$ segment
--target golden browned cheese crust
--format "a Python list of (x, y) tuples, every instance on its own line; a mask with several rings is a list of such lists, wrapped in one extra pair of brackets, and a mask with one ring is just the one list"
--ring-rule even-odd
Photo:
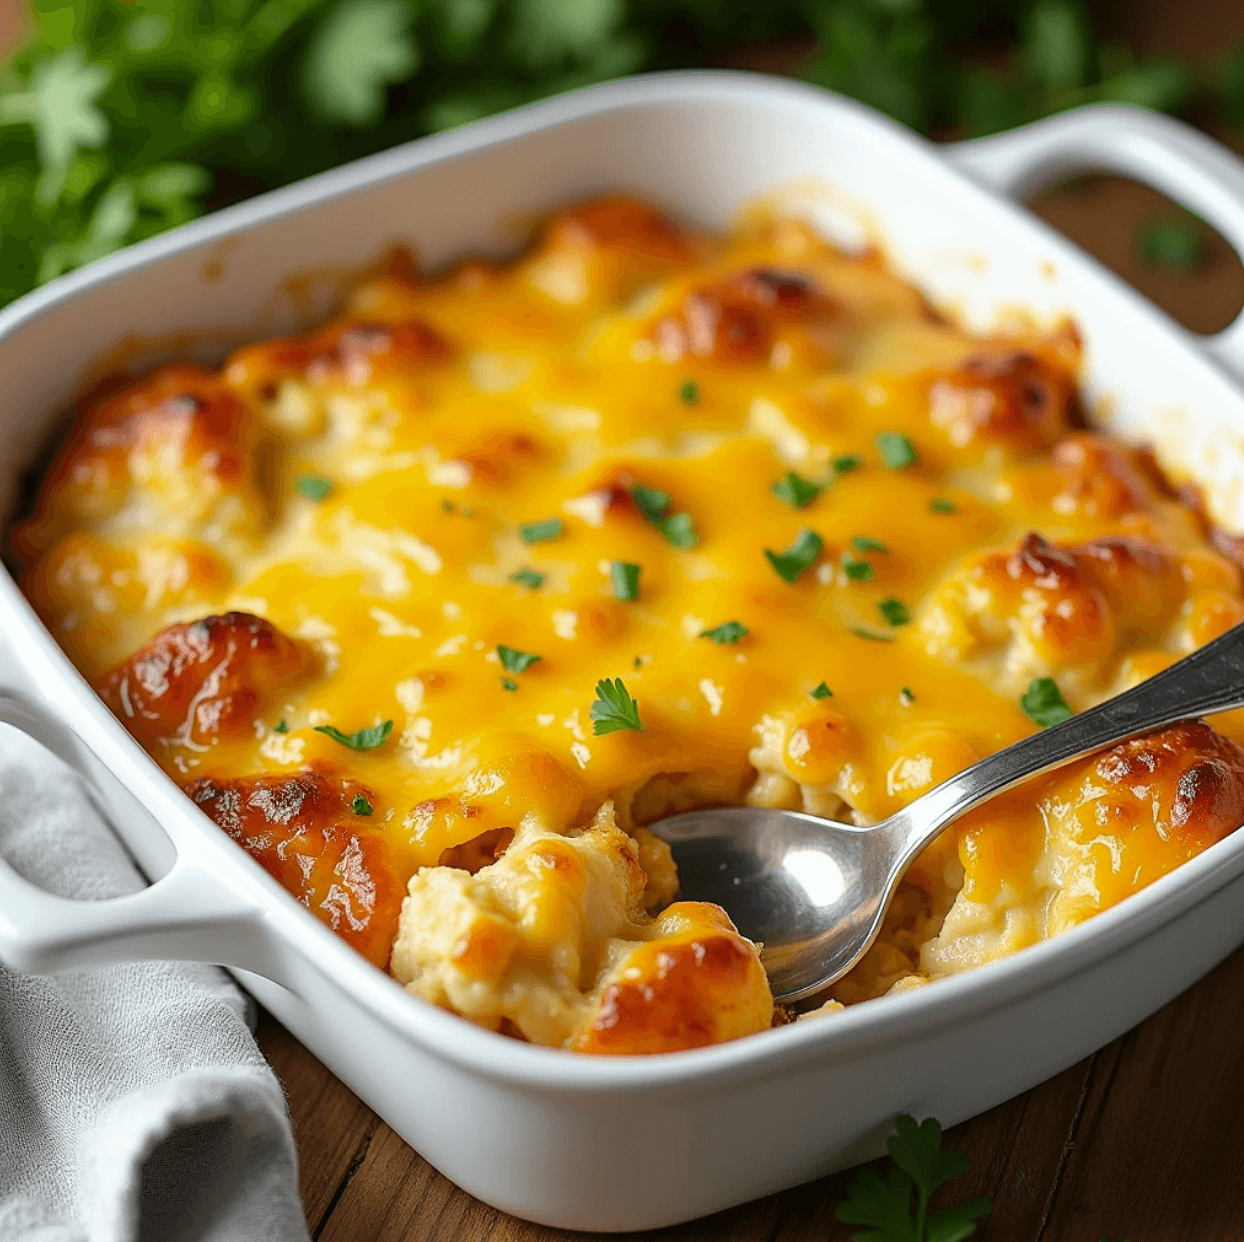
[[(1080, 338), (1068, 323), (976, 337), (939, 315), (872, 250), (845, 254), (801, 221), (756, 213), (727, 236), (705, 235), (621, 195), (559, 210), (512, 262), (468, 261), (431, 280), (402, 254), (354, 288), (330, 323), (238, 350), (216, 370), (177, 363), (85, 399), (12, 547), (33, 605), (112, 709), (206, 813), (324, 921), (418, 996), (492, 1030), (551, 1046), (601, 1054), (667, 1052), (757, 1033), (774, 1020), (759, 952), (717, 908), (680, 900), (671, 853), (646, 827), (666, 813), (717, 803), (793, 807), (870, 824), (1035, 727), (1020, 702), (1033, 679), (1051, 677), (1076, 711), (1134, 684), (1244, 618), (1235, 549), (1174, 491), (1148, 453), (1087, 429), (1077, 390)], [(979, 965), (1084, 921), (1218, 840), (1241, 819), (1240, 722), (1233, 716), (1143, 739), (984, 808), (933, 844), (913, 865), (877, 944), (825, 1011)], [(641, 726), (596, 732), (602, 680), (622, 680)]]

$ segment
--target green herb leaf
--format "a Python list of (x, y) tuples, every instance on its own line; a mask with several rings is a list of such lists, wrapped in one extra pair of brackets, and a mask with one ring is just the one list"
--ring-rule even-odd
[(386, 720), (380, 725), (360, 729), (351, 734), (346, 734), (331, 725), (315, 726), (315, 731), (323, 733), (340, 744), (354, 750), (365, 751), (378, 748), (388, 739), (393, 727), (393, 720)]
[(935, 513), (945, 515), (953, 514), (957, 512), (957, 506), (952, 502), (943, 498), (935, 498), (929, 501), (929, 509)]
[(928, 1213), (929, 1198), (944, 1183), (966, 1170), (970, 1162), (960, 1153), (941, 1151), (942, 1132), (938, 1123), (930, 1118), (918, 1126), (910, 1116), (899, 1116), (888, 1146), (894, 1165), (883, 1177), (873, 1170), (862, 1170), (851, 1183), (847, 1196), (835, 1209), (836, 1218), (847, 1224), (866, 1227), (853, 1235), (858, 1242), (963, 1242), (974, 1232), (976, 1220), (990, 1212), (993, 1204), (983, 1197)]
[(692, 405), (698, 403), (700, 392), (698, 383), (693, 379), (687, 379), (680, 387), (678, 393), (680, 400), (686, 404)]
[(849, 552), (845, 552), (842, 557), (843, 570), (848, 579), (855, 581), (870, 581), (874, 575), (874, 568), (870, 562), (857, 558)]
[(407, 0), (344, 0), (331, 9), (311, 40), (303, 66), (306, 101), (323, 120), (360, 129), (378, 123), (384, 116), (388, 87), (409, 77), (420, 64), (418, 50), (410, 30), (414, 10)]
[(1195, 222), (1190, 220), (1171, 219), (1151, 222), (1142, 229), (1137, 238), (1137, 247), (1140, 257), (1152, 267), (1180, 273), (1191, 273), (1201, 266), (1206, 257), (1206, 248)]
[(889, 469), (895, 471), (912, 466), (918, 461), (918, 454), (908, 437), (896, 432), (882, 432), (877, 435), (875, 440), (884, 465)]
[(860, 469), (864, 464), (864, 458), (857, 454), (845, 454), (834, 457), (830, 463), (835, 474), (845, 474)]
[(453, 513), (455, 510), (455, 506), (453, 502), (446, 498), (447, 499), (442, 499), (441, 506), (443, 511), (447, 513)]
[(528, 653), (503, 645), (498, 644), (496, 650), (501, 663), (506, 672), (520, 674), (542, 659), (541, 655)]
[(832, 697), (832, 692), (828, 687), (825, 681), (821, 681), (810, 693), (810, 697), (817, 700)]
[(749, 633), (749, 629), (737, 621), (731, 620), (712, 628), (701, 631), (698, 637), (711, 639), (715, 644), (735, 644)]
[(915, 701), (915, 697), (912, 691), (907, 687), (903, 687), (900, 691), (899, 695), (900, 701), (904, 706), (909, 706)]
[(780, 555), (765, 548), (765, 556), (779, 576), (789, 583), (794, 583), (804, 571), (813, 564), (822, 551), (823, 541), (820, 536), (813, 531), (806, 528), (800, 531), (793, 544)]
[(889, 624), (896, 627), (903, 626), (909, 623), (911, 619), (911, 613), (907, 606), (899, 599), (891, 597), (877, 603), (878, 610)]
[(1074, 714), (1063, 698), (1057, 683), (1052, 677), (1036, 678), (1031, 682), (1021, 699), (1020, 705), (1025, 714), (1041, 727), (1048, 727), (1062, 722)]
[(612, 561), (611, 566), (612, 584), (615, 596), (619, 601), (632, 601), (639, 598), (639, 582), (641, 571), (641, 566), (637, 564), (619, 561)]
[(280, 734), (285, 734), (289, 732), (289, 727), (287, 722), (283, 717), (274, 727), (273, 732)]
[(351, 804), (354, 813), (361, 816), (370, 816), (373, 812), (373, 807), (371, 803), (362, 793), (356, 794)]
[(665, 538), (672, 546), (682, 549), (690, 549), (698, 544), (699, 538), (690, 515), (686, 513), (679, 513), (663, 519), (655, 524)]
[(851, 542), (856, 551), (863, 553), (873, 552), (878, 553), (887, 553), (888, 549), (884, 544), (867, 537), (857, 536), (852, 538)]
[(811, 503), (820, 494), (821, 488), (816, 484), (804, 479), (794, 471), (789, 471), (784, 477), (771, 485), (771, 492), (786, 504), (793, 509), (800, 509)]
[(544, 520), (520, 525), (519, 530), (520, 537), (526, 544), (530, 545), (555, 539), (563, 533), (563, 522), (559, 517)]
[(508, 692), (512, 692), (518, 690), (518, 683), (512, 679), (507, 677), (502, 677), (500, 680), (502, 688)]
[(590, 718), (594, 723), (594, 734), (598, 736), (620, 730), (642, 731), (644, 727), (640, 718), (637, 702), (629, 695), (620, 677), (612, 680), (606, 679), (597, 682), (596, 697), (590, 708)]
[(334, 485), (331, 480), (323, 476), (312, 474), (303, 474), (296, 480), (296, 490), (303, 497), (314, 502), (321, 502), (333, 491)]
[(539, 590), (545, 580), (545, 575), (528, 568), (524, 568), (509, 576), (509, 580), (532, 590)]
[(849, 627), (849, 632), (855, 636), (871, 641), (878, 642), (893, 642), (895, 638), (891, 635), (875, 631), (862, 627)]
[(632, 499), (642, 514), (652, 523), (659, 523), (669, 507), (671, 498), (668, 493), (645, 487), (637, 484), (631, 488)]

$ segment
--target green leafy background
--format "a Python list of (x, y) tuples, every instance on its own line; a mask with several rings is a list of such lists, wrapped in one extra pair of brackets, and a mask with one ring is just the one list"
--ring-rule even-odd
[[(720, 63), (730, 48), (788, 40), (798, 72), (812, 82), (856, 97), (927, 133), (961, 136), (992, 132), (1080, 102), (1114, 99), (1176, 111), (1204, 99), (1231, 118), (1244, 115), (1244, 55), (1194, 70), (1173, 58), (1136, 59), (1125, 44), (1096, 39), (1087, 8), (1074, 0), (679, 0), (116, 0), (35, 0), (25, 32), (0, 76), (0, 304), (75, 267), (221, 205), (391, 145), (575, 87), (645, 70)], [(1155, 261), (1180, 262), (1179, 239), (1169, 235), (1151, 239)]]

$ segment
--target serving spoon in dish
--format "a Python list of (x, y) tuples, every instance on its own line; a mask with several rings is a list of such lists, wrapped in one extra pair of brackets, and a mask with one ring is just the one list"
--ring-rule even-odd
[(1106, 702), (1023, 739), (965, 769), (877, 825), (860, 827), (792, 810), (740, 807), (697, 810), (656, 821), (647, 827), (670, 845), (681, 881), (680, 898), (713, 902), (725, 908), (742, 934), (763, 944), (762, 957), (776, 1001), (792, 1002), (813, 995), (843, 976), (857, 963), (875, 939), (898, 884), (911, 862), (955, 820), (990, 798), (1033, 777), (1143, 733), (1197, 717), (1244, 706), (1244, 627), (1243, 623), (1148, 680)]

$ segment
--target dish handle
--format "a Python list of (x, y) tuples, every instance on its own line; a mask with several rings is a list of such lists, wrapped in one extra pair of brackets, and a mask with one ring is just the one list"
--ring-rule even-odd
[[(1153, 187), (1209, 222), (1240, 255), (1244, 256), (1244, 162), (1226, 147), (1178, 120), (1146, 109), (1114, 105), (1085, 106), (999, 135), (947, 145), (942, 153), (956, 168), (999, 194), (1021, 201), (1063, 178), (1077, 173), (1108, 172), (1126, 176)], [(1189, 339), (1240, 380), (1244, 382), (1244, 317), (1242, 313), (1226, 328), (1210, 337), (1188, 332)]]
[[(166, 874), (138, 892), (101, 900), (76, 900), (50, 893), (26, 879), (0, 854), (0, 961), (20, 971), (44, 974), (61, 973), (98, 965), (141, 960), (198, 960), (246, 970), (283, 982), (279, 950), (264, 926), (262, 907), (214, 873), (210, 858), (200, 857), (192, 838), (177, 841), (175, 859)], [(81, 774), (89, 797), (106, 821), (119, 799), (103, 796), (96, 779), (116, 780), (90, 753), (78, 734), (19, 691), (0, 691), (0, 725), (19, 729)]]

